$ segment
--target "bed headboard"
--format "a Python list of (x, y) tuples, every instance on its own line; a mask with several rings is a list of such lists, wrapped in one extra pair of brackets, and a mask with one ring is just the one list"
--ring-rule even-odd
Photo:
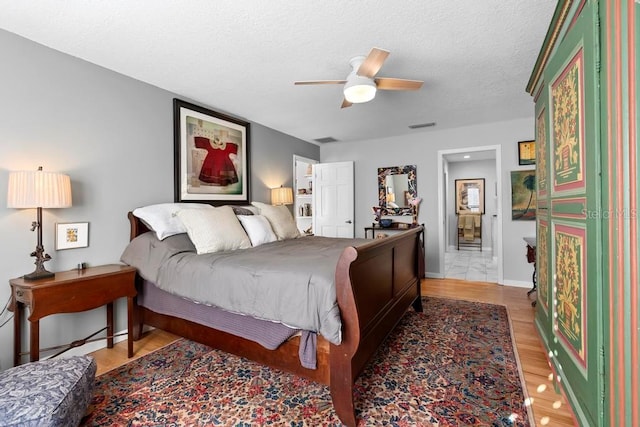
[(143, 222), (130, 211), (127, 215), (130, 222), (130, 241), (136, 237), (146, 232), (151, 231)]

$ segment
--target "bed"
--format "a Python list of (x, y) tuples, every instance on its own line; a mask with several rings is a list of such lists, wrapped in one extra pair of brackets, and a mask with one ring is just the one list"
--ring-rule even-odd
[[(348, 426), (356, 426), (356, 416), (353, 394), (354, 381), (386, 337), (394, 328), (407, 309), (411, 307), (421, 312), (420, 281), (424, 274), (423, 227), (417, 227), (384, 239), (373, 240), (358, 246), (347, 246), (342, 250), (335, 267), (335, 290), (341, 325), (341, 341), (337, 344), (332, 343), (318, 334), (316, 348), (316, 369), (308, 369), (301, 364), (299, 352), (301, 343), (300, 335), (292, 337), (275, 349), (268, 349), (254, 341), (186, 319), (175, 313), (157, 312), (141, 305), (137, 301), (145, 297), (144, 291), (149, 284), (138, 275), (137, 284), (139, 295), (134, 306), (134, 340), (139, 339), (143, 325), (155, 327), (227, 352), (328, 385), (336, 412), (341, 421)], [(149, 227), (129, 211), (130, 231), (130, 240), (149, 232)]]

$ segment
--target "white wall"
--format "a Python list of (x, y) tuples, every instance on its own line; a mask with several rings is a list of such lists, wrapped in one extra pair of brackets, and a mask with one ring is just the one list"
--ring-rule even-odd
[[(54, 258), (45, 265), (51, 272), (69, 269), (81, 262), (93, 265), (118, 262), (129, 236), (128, 211), (146, 204), (173, 201), (173, 126), (172, 99), (180, 96), (55, 51), (0, 29), (0, 50), (4, 58), (0, 73), (0, 224), (0, 300), (2, 308), (10, 295), (9, 279), (34, 271), (33, 259), (29, 255), (36, 246), (36, 234), (29, 231), (36, 210), (7, 209), (5, 203), (9, 170), (34, 170), (41, 165), (46, 170), (70, 174), (73, 197), (73, 208), (43, 211), (43, 241), (45, 250)], [(250, 129), (251, 171), (251, 195), (253, 200), (269, 202), (271, 187), (292, 186), (292, 159), (294, 154), (319, 160), (319, 147), (252, 122)], [(86, 313), (57, 315), (41, 320), (41, 348), (61, 344), (87, 336), (105, 326), (105, 308), (100, 308)], [(89, 221), (89, 248), (54, 251), (54, 223)], [(0, 369), (5, 369), (13, 364), (13, 325), (10, 320), (0, 331)], [(116, 331), (126, 328), (126, 302), (117, 302), (115, 311)], [(0, 324), (10, 317), (6, 312), (0, 318)], [(22, 341), (29, 343), (26, 334)]]
[(438, 175), (437, 154), (439, 150), (483, 146), (500, 145), (502, 158), (502, 209), (504, 220), (502, 229), (504, 284), (530, 286), (532, 267), (526, 261), (526, 248), (521, 236), (535, 235), (535, 223), (527, 221), (511, 221), (510, 171), (527, 168), (518, 166), (517, 157), (517, 141), (533, 139), (534, 125), (533, 104), (532, 100), (531, 116), (527, 118), (451, 129), (436, 129), (424, 130), (405, 136), (345, 143), (330, 143), (321, 145), (321, 162), (354, 160), (355, 164), (355, 180), (356, 236), (364, 237), (364, 227), (372, 222), (371, 207), (377, 205), (377, 171), (379, 167), (413, 164), (417, 165), (417, 193), (423, 200), (420, 206), (419, 221), (426, 226), (426, 268), (428, 276), (443, 277), (439, 265), (438, 217), (437, 198)]

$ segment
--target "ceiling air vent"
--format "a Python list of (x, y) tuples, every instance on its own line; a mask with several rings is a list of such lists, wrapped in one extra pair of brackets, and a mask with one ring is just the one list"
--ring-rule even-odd
[(436, 125), (436, 122), (431, 122), (427, 123), (411, 125), (407, 126), (411, 129), (416, 129), (421, 128), (432, 127)]
[(322, 138), (315, 139), (313, 140), (319, 143), (326, 143), (335, 142), (338, 140), (332, 137), (324, 137)]

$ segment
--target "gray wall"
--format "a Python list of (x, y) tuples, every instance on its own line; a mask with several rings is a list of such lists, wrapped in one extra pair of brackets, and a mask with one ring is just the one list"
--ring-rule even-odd
[(418, 131), (411, 135), (372, 140), (344, 143), (329, 143), (321, 146), (321, 162), (329, 162), (351, 160), (355, 161), (355, 182), (356, 236), (364, 236), (363, 228), (372, 222), (371, 207), (377, 205), (377, 171), (379, 167), (413, 164), (417, 165), (417, 193), (423, 200), (420, 206), (419, 222), (426, 225), (426, 270), (428, 276), (442, 277), (439, 264), (440, 256), (439, 252), (437, 191), (438, 185), (438, 151), (474, 147), (501, 145), (501, 161), (502, 203), (503, 225), (502, 229), (504, 284), (530, 286), (532, 267), (526, 261), (526, 248), (521, 236), (535, 236), (535, 223), (531, 221), (511, 221), (510, 171), (525, 168), (517, 165), (517, 141), (533, 139), (534, 121), (532, 100), (531, 117), (522, 119), (442, 130), (435, 129)]
[[(173, 128), (172, 99), (180, 96), (55, 51), (0, 29), (0, 47), (4, 60), (0, 72), (0, 268), (1, 281), (0, 298), (3, 307), (10, 295), (9, 279), (34, 271), (33, 258), (29, 257), (36, 244), (36, 234), (29, 231), (31, 221), (35, 220), (35, 210), (6, 209), (7, 174), (13, 170), (34, 170), (41, 165), (46, 170), (68, 173), (72, 180), (73, 208), (43, 211), (43, 241), (45, 249), (54, 259), (45, 265), (51, 272), (69, 269), (83, 261), (91, 265), (117, 263), (128, 240), (129, 228), (126, 213), (136, 207), (148, 204), (173, 201)], [(319, 147), (251, 122), (251, 194), (253, 200), (269, 202), (269, 188), (284, 185), (292, 185), (292, 154), (319, 160)], [(72, 341), (90, 334), (104, 326), (105, 308), (100, 308), (87, 313), (56, 315), (41, 321), (41, 348)], [(56, 222), (83, 222), (90, 222), (89, 248), (54, 251), (54, 227)], [(0, 329), (0, 369), (12, 366), (13, 328), (10, 322)], [(116, 331), (126, 328), (126, 304), (120, 300), (116, 307)], [(0, 324), (10, 317), (6, 312), (0, 316)]]

